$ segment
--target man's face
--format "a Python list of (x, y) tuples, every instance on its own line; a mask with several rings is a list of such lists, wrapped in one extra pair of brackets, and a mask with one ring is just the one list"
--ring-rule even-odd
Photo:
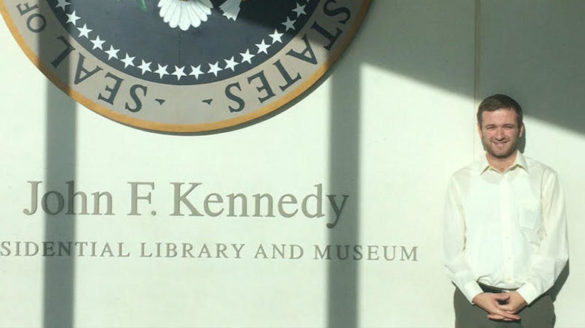
[(478, 127), (483, 146), (488, 153), (492, 156), (499, 159), (506, 159), (513, 155), (517, 149), (519, 140), (523, 133), (523, 126), (519, 126), (517, 119), (517, 115), (513, 109), (499, 109), (492, 112), (488, 111), (482, 112), (482, 122), (480, 127)]

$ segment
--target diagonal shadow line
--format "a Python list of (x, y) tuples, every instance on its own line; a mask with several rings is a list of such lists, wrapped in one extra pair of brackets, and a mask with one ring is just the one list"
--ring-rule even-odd
[(352, 260), (337, 260), (337, 245), (357, 245), (359, 236), (359, 201), (360, 183), (359, 179), (360, 129), (361, 120), (360, 113), (360, 86), (359, 82), (360, 70), (360, 61), (347, 60), (331, 79), (331, 98), (329, 176), (331, 190), (342, 191), (344, 195), (349, 195), (348, 203), (344, 221), (329, 231), (329, 244), (331, 248), (332, 257), (328, 266), (328, 327), (332, 328), (347, 327), (358, 327), (359, 317), (359, 290), (358, 281), (359, 275), (357, 262)]
[[(534, 118), (581, 135), (585, 134), (585, 116), (581, 106), (585, 99), (581, 87), (585, 79), (585, 66), (581, 64), (585, 53), (583, 42), (577, 42), (572, 32), (582, 29), (582, 13), (585, 8), (585, 2), (575, 1), (559, 3), (546, 1), (518, 2), (484, 0), (470, 1), (457, 0), (446, 3), (423, 1), (373, 1), (378, 8), (370, 18), (364, 23), (369, 25), (368, 32), (361, 37), (368, 50), (359, 55), (362, 61), (373, 67), (472, 99), (474, 94), (461, 76), (466, 69), (457, 50), (463, 45), (471, 49), (476, 48), (477, 59), (481, 59), (480, 76), (475, 77), (480, 84), (475, 93), (476, 98), (482, 98), (495, 93), (508, 93), (515, 97), (527, 110), (526, 116)], [(460, 16), (474, 15), (473, 11), (481, 5), (484, 9), (474, 14), (481, 14), (481, 24), (477, 26), (479, 48), (471, 42), (473, 30), (462, 28)]]
[[(67, 189), (66, 182), (70, 181), (74, 182), (76, 174), (76, 118), (75, 103), (59, 90), (47, 79), (46, 84), (46, 100), (45, 187), (46, 192), (56, 191), (63, 195), (63, 208), (59, 214), (53, 215), (45, 211), (44, 219), (45, 227), (44, 241), (50, 242), (73, 242), (75, 238), (75, 215), (66, 214), (68, 206), (69, 198), (63, 190)], [(75, 263), (74, 256), (44, 256), (43, 286), (43, 327), (50, 328), (64, 328), (73, 327), (74, 321), (74, 276)], [(49, 63), (54, 60), (55, 52), (55, 36), (48, 33), (40, 33), (38, 42), (40, 62)], [(68, 85), (69, 68), (66, 60), (59, 64), (59, 69), (63, 74), (64, 85)], [(48, 3), (41, 2), (41, 12), (49, 14)], [(55, 202), (47, 204), (55, 211)], [(56, 199), (47, 197), (47, 202)]]

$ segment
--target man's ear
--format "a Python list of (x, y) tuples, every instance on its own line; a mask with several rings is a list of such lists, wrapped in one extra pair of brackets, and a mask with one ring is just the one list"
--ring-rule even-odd
[(482, 137), (481, 124), (479, 123), (477, 123), (477, 128), (478, 134), (480, 137), (480, 138)]
[(522, 138), (524, 135), (524, 124), (522, 123), (519, 129), (519, 138)]

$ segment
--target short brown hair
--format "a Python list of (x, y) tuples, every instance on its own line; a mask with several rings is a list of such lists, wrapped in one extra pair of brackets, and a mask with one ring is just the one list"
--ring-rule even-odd
[(486, 111), (492, 112), (501, 109), (511, 109), (515, 111), (517, 115), (517, 120), (518, 126), (522, 126), (523, 122), (523, 118), (522, 109), (518, 102), (512, 98), (506, 95), (502, 94), (495, 94), (484, 99), (480, 104), (478, 108), (477, 117), (478, 124), (481, 125), (482, 123), (482, 113)]

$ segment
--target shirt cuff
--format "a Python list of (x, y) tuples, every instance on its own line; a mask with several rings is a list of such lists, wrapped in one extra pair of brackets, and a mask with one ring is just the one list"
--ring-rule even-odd
[(529, 305), (542, 294), (538, 293), (540, 292), (531, 284), (527, 283), (520, 287), (517, 291), (523, 298), (528, 305)]
[(472, 300), (473, 300), (474, 297), (483, 292), (478, 283), (474, 281), (464, 284), (462, 292), (467, 299), (470, 303), (474, 304)]

